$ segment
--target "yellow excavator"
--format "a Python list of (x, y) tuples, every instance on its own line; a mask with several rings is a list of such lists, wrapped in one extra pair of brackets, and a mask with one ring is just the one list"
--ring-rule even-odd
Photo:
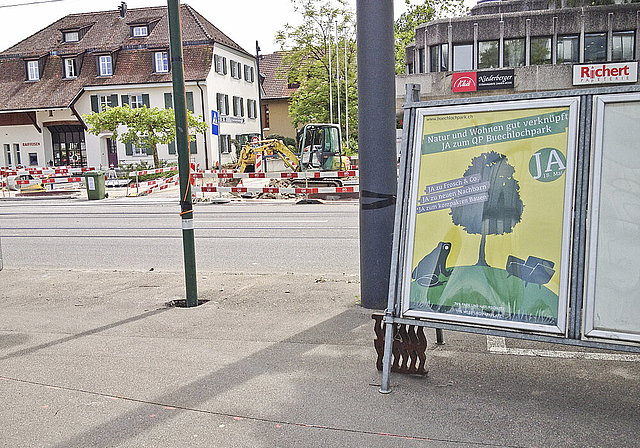
[[(281, 140), (264, 140), (247, 144), (241, 151), (238, 157), (238, 171), (243, 172), (255, 172), (256, 153), (278, 156), (288, 168), (295, 172), (344, 171), (349, 170), (351, 166), (349, 158), (342, 153), (341, 131), (338, 125), (330, 124), (306, 124), (298, 133), (298, 154), (293, 153)], [(291, 179), (293, 186), (343, 186), (341, 178)]]

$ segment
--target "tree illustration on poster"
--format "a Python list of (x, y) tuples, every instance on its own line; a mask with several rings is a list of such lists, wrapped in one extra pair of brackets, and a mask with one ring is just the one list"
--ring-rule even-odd
[(481, 176), (481, 182), (488, 182), (488, 198), (486, 202), (478, 202), (452, 208), (450, 214), (454, 224), (462, 227), (468, 234), (480, 234), (481, 238), (478, 259), (476, 266), (488, 266), (485, 256), (486, 235), (499, 235), (512, 232), (514, 228), (521, 220), (524, 206), (520, 196), (520, 187), (518, 181), (513, 177), (515, 170), (509, 163), (505, 155), (492, 151), (473, 158), (471, 164), (465, 172), (464, 177), (474, 175)]

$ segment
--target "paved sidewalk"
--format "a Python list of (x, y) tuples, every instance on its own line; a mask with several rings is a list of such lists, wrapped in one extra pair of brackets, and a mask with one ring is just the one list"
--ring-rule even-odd
[[(631, 361), (542, 358), (494, 354), (487, 350), (487, 337), (445, 332), (447, 343), (441, 347), (434, 346), (435, 332), (428, 330), (430, 373), (427, 378), (393, 375), (391, 395), (378, 394), (380, 376), (375, 367), (372, 312), (358, 306), (359, 285), (353, 278), (339, 274), (322, 278), (298, 274), (251, 275), (236, 273), (198, 272), (199, 298), (210, 301), (193, 309), (167, 308), (164, 303), (184, 297), (183, 272), (132, 272), (88, 270), (6, 270), (0, 271), (0, 398), (0, 447), (488, 447), (637, 446), (640, 435), (640, 363)], [(507, 346), (534, 344), (507, 340)]]

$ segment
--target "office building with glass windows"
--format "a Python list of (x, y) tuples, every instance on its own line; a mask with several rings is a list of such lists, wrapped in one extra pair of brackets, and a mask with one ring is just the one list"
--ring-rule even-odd
[[(607, 83), (637, 83), (637, 72), (640, 4), (605, 0), (595, 7), (585, 0), (488, 0), (478, 2), (466, 16), (431, 21), (416, 28), (415, 42), (405, 49), (406, 73), (396, 77), (396, 90), (399, 104), (403, 101), (406, 83), (420, 84), (422, 99), (439, 99), (457, 97), (569, 89), (582, 85), (576, 78), (576, 73), (593, 71), (598, 74), (599, 67), (589, 64), (604, 64), (602, 73), (620, 75), (607, 78)], [(599, 77), (595, 76), (592, 83), (597, 85)], [(632, 64), (625, 69), (626, 62)], [(471, 76), (460, 76), (467, 72)]]

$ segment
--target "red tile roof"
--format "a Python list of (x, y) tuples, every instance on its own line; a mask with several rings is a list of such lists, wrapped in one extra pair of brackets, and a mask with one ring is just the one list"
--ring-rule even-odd
[(289, 88), (286, 73), (290, 67), (283, 64), (283, 57), (287, 52), (276, 52), (272, 54), (263, 55), (260, 60), (260, 72), (265, 78), (263, 84), (263, 88), (265, 93), (264, 100), (282, 98), (289, 98), (298, 88)]
[[(0, 111), (67, 107), (85, 86), (112, 85), (171, 82), (171, 73), (154, 74), (154, 51), (169, 48), (167, 7), (144, 8), (128, 9), (125, 18), (120, 18), (119, 10), (68, 15), (6, 50), (0, 53)], [(252, 56), (188, 5), (181, 5), (182, 34), (184, 47), (185, 81), (204, 80), (210, 71), (214, 44), (221, 44)], [(96, 53), (113, 52), (114, 68), (112, 77), (97, 77)], [(79, 76), (74, 79), (63, 79), (62, 59), (66, 56), (80, 55)], [(37, 81), (26, 81), (25, 57), (40, 57), (41, 79)], [(78, 42), (68, 43), (63, 42), (63, 30), (89, 28)], [(134, 23), (149, 23), (149, 35), (145, 37), (131, 37), (130, 26)]]

